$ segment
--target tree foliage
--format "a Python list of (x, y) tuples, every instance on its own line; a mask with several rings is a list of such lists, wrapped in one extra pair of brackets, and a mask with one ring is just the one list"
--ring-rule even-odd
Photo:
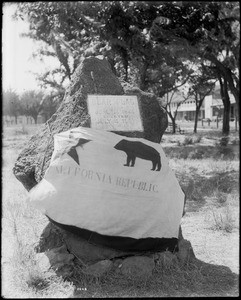
[[(160, 5), (151, 5), (147, 2), (140, 2), (136, 1), (132, 2), (118, 2), (114, 1), (100, 2), (96, 1), (84, 2), (46, 2), (20, 3), (18, 8), (17, 17), (26, 17), (30, 24), (30, 31), (29, 36), (35, 39), (44, 41), (47, 45), (52, 47), (52, 51), (40, 49), (39, 54), (44, 55), (56, 55), (61, 65), (62, 70), (61, 81), (60, 85), (66, 78), (70, 78), (82, 58), (89, 55), (103, 55), (108, 59), (114, 71), (127, 82), (130, 74), (137, 74), (136, 78), (131, 78), (138, 83), (141, 89), (145, 90), (149, 88), (152, 83), (154, 74), (153, 69), (159, 68), (163, 73), (167, 72), (166, 78), (178, 64), (169, 53), (169, 50), (150, 40), (149, 32), (155, 19), (161, 11)], [(47, 84), (57, 87), (56, 80), (48, 78), (55, 73), (60, 73), (61, 69), (44, 74), (40, 79)], [(159, 75), (158, 83), (162, 85), (162, 79)], [(166, 65), (170, 65), (173, 69), (168, 69)]]
[(36, 92), (33, 90), (28, 90), (30, 91), (25, 91), (21, 96), (21, 111), (23, 115), (30, 116), (34, 119), (36, 125), (37, 121), (37, 118), (40, 113), (43, 109), (43, 99), (44, 95), (43, 92)]
[[(176, 131), (176, 119), (178, 111), (181, 105), (185, 103), (188, 99), (190, 96), (189, 94), (185, 93), (185, 91), (183, 88), (181, 91), (177, 89), (173, 89), (172, 91), (166, 93), (161, 103), (168, 115), (171, 120), (172, 124), (172, 133), (175, 133)], [(175, 108), (174, 110), (173, 106), (175, 102)]]
[(42, 80), (46, 77), (45, 83), (57, 87), (55, 79), (50, 76), (59, 72), (61, 78), (60, 85), (67, 79), (70, 79), (80, 61), (81, 56), (85, 50), (99, 38), (95, 38), (95, 22), (90, 18), (97, 15), (98, 11), (101, 6), (101, 2), (86, 2), (80, 1), (78, 2), (24, 2), (18, 3), (18, 8), (15, 17), (24, 19), (28, 21), (30, 25), (30, 31), (27, 36), (35, 40), (42, 41), (46, 44), (38, 51), (37, 55), (48, 56), (56, 56), (60, 63), (60, 68), (45, 74)]
[(15, 117), (15, 121), (17, 124), (17, 117), (20, 115), (21, 111), (21, 105), (19, 95), (14, 90), (10, 89), (6, 90), (8, 91), (3, 91), (3, 107), (2, 105), (3, 110), (3, 114)]
[(208, 66), (214, 66), (217, 70), (217, 77), (219, 73), (223, 79), (227, 82), (227, 87), (233, 94), (239, 108), (239, 83), (240, 39), (239, 35), (240, 31), (240, 25), (239, 2), (183, 2), (181, 6), (176, 6), (168, 3), (164, 6), (163, 15), (168, 18), (173, 19), (170, 25), (164, 25), (154, 22), (151, 31), (152, 38), (157, 42), (167, 46), (174, 54), (185, 58), (187, 55), (190, 59), (197, 58)]
[(146, 1), (73, 1), (68, 2), (19, 2), (16, 17), (26, 18), (30, 25), (30, 37), (44, 42), (46, 47), (39, 50), (39, 55), (57, 57), (61, 66), (44, 74), (39, 78), (44, 86), (52, 86), (63, 95), (63, 83), (69, 80), (82, 59), (90, 55), (102, 55), (107, 58), (116, 74), (126, 81), (136, 82), (141, 89), (154, 92), (160, 97), (176, 88), (178, 82), (182, 82), (190, 76), (190, 64), (201, 64), (216, 69), (216, 77), (221, 76), (223, 82), (227, 82), (223, 86), (231, 91), (239, 107), (240, 18), (239, 7), (239, 2), (188, 2)]
[(42, 91), (37, 92), (33, 90), (27, 91), (20, 95), (15, 91), (10, 89), (3, 92), (3, 115), (7, 116), (11, 116), (15, 117), (15, 121), (17, 125), (17, 117), (21, 115), (30, 116), (35, 120), (35, 123), (37, 123), (37, 119), (40, 114), (44, 115), (46, 120), (48, 119), (55, 113), (60, 101), (59, 100), (59, 94), (52, 92), (46, 94)]

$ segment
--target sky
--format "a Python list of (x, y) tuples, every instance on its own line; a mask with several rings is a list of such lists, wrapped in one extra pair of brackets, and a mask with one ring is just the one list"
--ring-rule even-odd
[(27, 90), (39, 89), (34, 76), (31, 72), (41, 73), (57, 64), (53, 61), (48, 61), (48, 63), (42, 63), (37, 59), (30, 58), (37, 46), (37, 42), (35, 42), (29, 38), (21, 37), (20, 34), (28, 31), (28, 24), (25, 22), (20, 20), (16, 21), (12, 20), (11, 16), (14, 12), (16, 8), (16, 4), (10, 4), (5, 2), (3, 6), (2, 31), (2, 87), (4, 91), (10, 88), (20, 94)]

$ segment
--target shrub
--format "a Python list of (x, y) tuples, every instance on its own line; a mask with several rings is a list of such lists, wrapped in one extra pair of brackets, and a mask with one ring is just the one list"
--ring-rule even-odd
[(235, 154), (232, 148), (230, 147), (228, 147), (229, 139), (228, 135), (223, 137), (220, 137), (222, 138), (218, 141), (220, 142), (216, 142), (216, 149), (213, 156), (214, 159), (228, 159), (232, 160), (235, 159)]
[(196, 143), (200, 143), (201, 139), (202, 141), (202, 136), (200, 135), (196, 137), (195, 142)]
[(177, 158), (182, 159), (187, 159), (189, 154), (189, 152), (190, 150), (186, 148), (184, 148), (181, 150), (180, 151), (177, 155)]
[(214, 210), (212, 210), (214, 225), (213, 223), (212, 229), (216, 230), (220, 230), (230, 233), (233, 231), (234, 227), (234, 222), (229, 206), (226, 206), (224, 212), (222, 213), (214, 212)]
[(218, 189), (214, 190), (213, 195), (214, 200), (220, 205), (224, 205), (227, 201), (227, 193), (224, 193), (226, 192), (221, 191), (217, 188)]
[(238, 145), (239, 144), (239, 140), (235, 139), (233, 139), (231, 143), (233, 145)]
[(218, 192), (223, 193), (229, 194), (230, 193), (237, 188), (237, 185), (236, 181), (230, 172), (221, 172), (217, 170), (215, 174), (211, 176), (204, 179), (203, 182), (204, 184), (205, 182), (205, 191), (207, 191), (208, 187), (211, 193), (209, 194), (210, 196), (216, 193), (216, 191), (220, 191)]
[(229, 137), (227, 136), (225, 136), (221, 138), (219, 142), (219, 145), (222, 147), (226, 147), (227, 146), (229, 141)]
[(189, 159), (201, 159), (203, 158), (205, 154), (204, 150), (200, 149), (195, 149), (195, 150), (190, 152), (188, 156)]
[(201, 141), (202, 137), (203, 136), (198, 135), (200, 136), (195, 137), (197, 138), (193, 138), (189, 136), (187, 136), (185, 137), (183, 142), (182, 143), (179, 141), (177, 142), (179, 146), (184, 145), (182, 146), (189, 145), (196, 143), (199, 143)]
[(233, 150), (233, 149), (226, 146), (222, 146), (218, 145), (216, 148), (216, 152), (215, 150), (213, 157), (216, 159), (224, 159), (233, 160), (235, 158), (235, 154)]
[(182, 187), (185, 192), (187, 199), (187, 200), (194, 201), (203, 202), (205, 194), (204, 194), (202, 189), (202, 185), (198, 183), (198, 180), (189, 179), (186, 183), (180, 182), (180, 183)]
[(186, 146), (184, 145), (188, 145), (193, 144), (193, 140), (192, 137), (190, 137), (186, 136), (182, 144), (182, 145)]

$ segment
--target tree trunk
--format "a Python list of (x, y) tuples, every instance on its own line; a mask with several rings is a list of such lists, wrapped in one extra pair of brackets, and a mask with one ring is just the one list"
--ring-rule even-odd
[(36, 126), (37, 122), (38, 115), (33, 115), (35, 116), (32, 116), (34, 120)]
[(231, 108), (230, 100), (228, 92), (228, 89), (227, 80), (225, 76), (223, 76), (223, 79), (220, 75), (219, 77), (220, 87), (221, 96), (224, 107), (223, 118), (223, 126), (222, 130), (223, 134), (228, 135), (230, 131), (230, 123), (229, 125), (230, 119), (230, 106)]
[(145, 91), (146, 87), (146, 73), (148, 68), (148, 64), (146, 63), (143, 64), (145, 65), (141, 68), (140, 73), (140, 89), (143, 91)]
[(172, 116), (171, 112), (168, 111), (166, 107), (165, 109), (172, 122), (172, 132), (173, 134), (176, 133), (175, 119), (177, 119), (173, 116)]
[(176, 132), (176, 129), (175, 118), (172, 118), (173, 134), (177, 133)]
[(41, 114), (43, 115), (41, 116), (44, 116), (44, 123), (50, 118), (50, 114), (46, 112)]
[(127, 83), (128, 81), (128, 55), (126, 49), (124, 52), (123, 50), (122, 58), (124, 69), (124, 79)]
[[(235, 99), (237, 108), (237, 116), (236, 117), (239, 124), (240, 124), (240, 113), (239, 109), (240, 109), (239, 97), (238, 95), (238, 99), (237, 100), (235, 96), (234, 95)], [(238, 94), (239, 95), (239, 92)]]
[(200, 106), (198, 104), (198, 94), (199, 93), (195, 92), (195, 100), (196, 108), (195, 113), (194, 128), (194, 133), (197, 133), (197, 127), (198, 119), (198, 115), (200, 108)]
[(203, 102), (205, 98), (206, 97), (200, 97), (198, 102), (198, 94), (196, 97), (196, 107), (195, 116), (194, 129), (194, 133), (198, 133), (197, 132), (198, 118), (201, 107)]
[(172, 133), (175, 134), (176, 132), (176, 127), (175, 124), (176, 126), (175, 121), (175, 117), (174, 117), (170, 114), (168, 115), (170, 116), (172, 123)]
[(231, 107), (229, 99), (224, 102), (224, 107), (223, 122), (223, 126), (222, 130), (223, 134), (228, 135), (230, 131), (230, 107)]
[(196, 109), (195, 113), (194, 128), (194, 133), (197, 133), (197, 129), (198, 119), (199, 110), (197, 106)]
[(128, 81), (128, 61), (126, 65), (125, 63), (124, 65), (125, 74), (124, 79), (127, 83)]
[(17, 122), (18, 116), (17, 115), (13, 116), (15, 117), (15, 123), (17, 126)]
[(107, 59), (111, 67), (111, 69), (116, 76), (117, 74), (117, 72), (115, 66), (115, 61), (113, 57), (109, 57), (108, 55)]
[(229, 85), (229, 88), (235, 99), (236, 105), (237, 105), (237, 109), (238, 121), (240, 121), (240, 116), (239, 109), (240, 105), (239, 104), (240, 98), (239, 85), (236, 87), (235, 88), (233, 77), (232, 79), (232, 74), (230, 70), (228, 70), (226, 75), (226, 79)]
[(223, 120), (223, 126), (222, 130), (223, 134), (228, 135), (230, 131), (230, 111), (231, 107), (230, 100), (228, 92), (228, 88), (226, 79), (224, 79), (223, 90), (223, 96), (222, 98), (224, 107)]

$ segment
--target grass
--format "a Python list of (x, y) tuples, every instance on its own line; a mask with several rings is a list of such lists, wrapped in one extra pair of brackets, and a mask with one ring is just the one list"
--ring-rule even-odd
[[(110, 297), (148, 297), (237, 296), (238, 292), (237, 276), (238, 270), (238, 248), (239, 192), (239, 157), (237, 151), (239, 144), (238, 134), (231, 134), (227, 143), (221, 142), (222, 134), (218, 132), (207, 132), (196, 135), (187, 134), (184, 136), (180, 134), (164, 136), (162, 144), (170, 164), (187, 196), (186, 214), (182, 222), (184, 238), (191, 240), (197, 260), (184, 266), (179, 264), (157, 264), (151, 277), (144, 280), (128, 279), (112, 269), (102, 277), (96, 277), (84, 273), (83, 266), (76, 261), (71, 278), (59, 277), (52, 269), (48, 270), (40, 264), (39, 256), (34, 250), (40, 235), (47, 223), (46, 218), (30, 206), (27, 200), (27, 194), (22, 185), (13, 177), (12, 168), (19, 152), (24, 146), (30, 135), (36, 132), (36, 126), (24, 128), (5, 128), (3, 135), (3, 166), (2, 170), (3, 180), (3, 212), (2, 216), (3, 266), (2, 276), (3, 280), (3, 293), (5, 297), (14, 298), (71, 298)], [(235, 154), (231, 159), (230, 153), (224, 153), (222, 149), (228, 148)]]
[[(13, 291), (19, 295), (19, 289), (23, 297), (33, 298), (64, 297), (64, 298), (73, 294), (74, 288), (72, 283), (66, 281), (62, 278), (57, 276), (53, 270), (49, 270), (43, 269), (39, 263), (39, 260), (37, 254), (34, 250), (38, 240), (38, 234), (41, 230), (45, 221), (42, 216), (38, 214), (38, 212), (34, 210), (26, 203), (21, 204), (19, 203), (8, 203), (8, 207), (6, 213), (9, 227), (12, 231), (12, 235), (14, 238), (12, 245), (14, 250), (11, 259), (11, 270), (17, 270), (17, 272), (11, 271), (11, 279), (9, 283), (9, 287), (14, 286)], [(10, 296), (14, 297), (14, 293)], [(38, 224), (39, 221), (42, 224)]]
[(233, 219), (231, 210), (228, 205), (227, 207), (226, 205), (224, 212), (222, 213), (214, 212), (216, 211), (212, 210), (214, 220), (212, 229), (217, 230), (222, 230), (228, 233), (232, 232), (234, 228), (234, 219)]
[(29, 133), (29, 132), (25, 124), (23, 124), (20, 129), (15, 129), (15, 134), (18, 135), (28, 135)]
[(200, 143), (202, 139), (202, 136), (200, 135), (195, 136), (197, 137), (185, 136), (185, 137), (183, 141), (182, 142), (178, 141), (178, 146), (182, 146), (189, 145), (193, 144)]

